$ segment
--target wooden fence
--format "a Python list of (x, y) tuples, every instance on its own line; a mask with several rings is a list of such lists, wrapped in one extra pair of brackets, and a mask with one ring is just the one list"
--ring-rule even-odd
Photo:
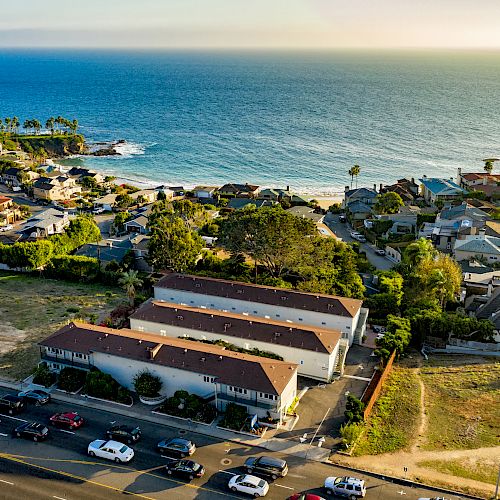
[(373, 376), (361, 399), (365, 406), (364, 415), (365, 422), (370, 415), (374, 405), (377, 400), (383, 385), (389, 374), (391, 372), (396, 352), (394, 351), (388, 360), (383, 371), (377, 370)]

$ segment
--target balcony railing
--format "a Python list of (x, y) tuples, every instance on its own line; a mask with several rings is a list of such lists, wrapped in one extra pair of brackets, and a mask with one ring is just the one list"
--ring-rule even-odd
[(87, 369), (87, 370), (91, 368), (91, 366), (87, 361), (87, 363), (79, 361), (64, 358), (64, 356), (50, 355), (41, 352), (41, 360), (48, 363), (50, 362), (78, 368)]
[(229, 394), (217, 393), (217, 399), (222, 400), (228, 401), (240, 404), (253, 406), (270, 410), (277, 411), (278, 407), (277, 402), (267, 402), (259, 400), (255, 398), (246, 398), (235, 396)]

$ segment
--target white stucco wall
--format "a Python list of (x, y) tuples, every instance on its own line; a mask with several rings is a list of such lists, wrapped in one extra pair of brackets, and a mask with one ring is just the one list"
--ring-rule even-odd
[(334, 364), (338, 351), (338, 344), (331, 354), (295, 348), (288, 346), (245, 339), (217, 333), (189, 329), (171, 325), (151, 322), (130, 318), (131, 329), (153, 333), (163, 336), (174, 337), (188, 336), (201, 340), (217, 340), (221, 339), (242, 348), (249, 349), (257, 348), (257, 349), (271, 352), (280, 356), (286, 361), (292, 362), (298, 364), (298, 374), (323, 381), (327, 381), (332, 377)]
[(155, 299), (173, 303), (184, 304), (189, 306), (210, 308), (218, 310), (283, 321), (290, 321), (295, 323), (339, 330), (347, 335), (351, 346), (359, 314), (352, 318), (310, 311), (240, 300), (231, 298), (212, 296), (179, 290), (155, 287), (154, 292)]

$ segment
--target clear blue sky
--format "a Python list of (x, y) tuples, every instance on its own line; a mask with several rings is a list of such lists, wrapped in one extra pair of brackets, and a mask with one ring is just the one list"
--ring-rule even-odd
[(22, 0), (3, 4), (0, 19), (0, 46), (23, 47), (49, 46), (72, 47), (119, 47), (258, 48), (399, 47), (475, 47), (500, 48), (500, 0), (82, 0)]

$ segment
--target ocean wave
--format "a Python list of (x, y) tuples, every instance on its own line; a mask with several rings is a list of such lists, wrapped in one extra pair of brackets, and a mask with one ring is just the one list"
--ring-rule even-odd
[(114, 146), (115, 151), (121, 155), (121, 158), (125, 158), (138, 155), (144, 155), (146, 151), (147, 145), (131, 142), (126, 142), (120, 143)]

